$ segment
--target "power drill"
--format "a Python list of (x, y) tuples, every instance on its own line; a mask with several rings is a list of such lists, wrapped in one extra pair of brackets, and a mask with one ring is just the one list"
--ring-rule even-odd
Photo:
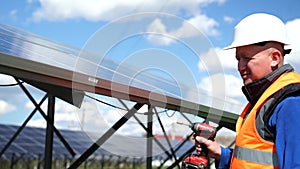
[[(204, 169), (206, 168), (208, 164), (207, 153), (207, 148), (205, 144), (201, 143), (202, 151), (202, 153), (200, 154), (190, 154), (189, 156), (185, 157), (182, 163), (182, 169)], [(197, 122), (189, 125), (187, 124), (181, 123), (177, 123), (179, 124), (188, 125), (193, 131), (195, 133), (194, 136), (200, 136), (211, 140), (215, 140), (214, 139), (216, 135), (216, 128), (206, 123), (201, 123)]]

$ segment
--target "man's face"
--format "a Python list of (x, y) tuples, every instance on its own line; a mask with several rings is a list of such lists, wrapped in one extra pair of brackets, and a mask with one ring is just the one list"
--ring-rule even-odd
[(271, 52), (269, 48), (268, 49), (266, 44), (266, 46), (249, 45), (247, 46), (237, 47), (236, 50), (236, 58), (238, 61), (238, 70), (242, 78), (245, 85), (263, 77), (272, 72), (272, 65), (271, 67), (272, 61)]

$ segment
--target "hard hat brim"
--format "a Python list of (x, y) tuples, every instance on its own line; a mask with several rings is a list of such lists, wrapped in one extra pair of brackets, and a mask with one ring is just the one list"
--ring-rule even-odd
[[(224, 48), (222, 49), (225, 50), (236, 49), (234, 48), (250, 45), (254, 44), (252, 43), (248, 44), (239, 45), (231, 44), (231, 45)], [(291, 49), (290, 44), (284, 44), (284, 54), (290, 54), (292, 50), (292, 47)]]

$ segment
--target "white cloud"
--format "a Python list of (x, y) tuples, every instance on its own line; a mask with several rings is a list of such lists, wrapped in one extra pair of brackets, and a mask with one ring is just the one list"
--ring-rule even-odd
[[(214, 19), (210, 18), (205, 15), (196, 15), (196, 16), (189, 19), (188, 22), (197, 28), (203, 33), (206, 35), (212, 36), (216, 36), (220, 34), (219, 33), (216, 28), (218, 25), (218, 24)], [(187, 27), (184, 27), (180, 29), (182, 29), (183, 33), (189, 35), (189, 34), (195, 32), (193, 31), (189, 33), (189, 29), (184, 29)], [(188, 25), (187, 28), (189, 27)]]
[(235, 56), (235, 50), (225, 50), (218, 48), (212, 48), (208, 50), (208, 52), (201, 54), (198, 65), (199, 70), (201, 71), (205, 71), (209, 69), (214, 68), (217, 66), (222, 66), (223, 71), (230, 70), (230, 71), (235, 70), (236, 72), (237, 66), (237, 62)]
[(225, 16), (223, 17), (225, 22), (230, 23), (232, 23), (234, 20), (235, 19), (229, 16)]
[[(33, 110), (35, 108), (34, 104), (30, 101), (28, 101), (25, 105), (26, 108), (30, 110)], [(45, 113), (47, 113), (46, 109), (47, 111), (47, 101), (43, 102), (43, 104), (41, 105), (41, 109), (45, 111)], [(41, 101), (37, 101), (38, 103)]]
[(161, 45), (167, 45), (174, 41), (172, 40), (174, 39), (169, 38), (171, 37), (166, 36), (167, 32), (166, 27), (162, 22), (160, 19), (155, 19), (147, 28), (147, 32), (152, 32), (155, 34), (149, 34), (147, 37), (147, 38), (151, 43)]
[[(124, 115), (124, 111), (117, 109), (90, 99), (86, 98), (85, 98), (80, 109), (76, 110), (75, 115), (77, 119), (77, 122), (80, 123), (80, 128), (85, 131), (88, 132), (104, 132), (118, 120)], [(116, 100), (112, 98), (108, 98), (103, 96), (91, 96), (93, 97), (98, 97), (96, 98), (100, 100), (117, 106)]]
[(42, 118), (38, 118), (40, 119), (31, 119), (27, 124), (27, 126), (35, 127), (42, 128), (46, 128), (47, 125), (46, 121)]
[[(240, 90), (243, 84), (241, 79), (235, 76), (228, 74), (215, 74), (209, 77), (202, 78), (199, 84), (199, 88), (203, 91), (209, 95), (213, 96), (213, 93), (217, 93), (213, 90), (216, 90), (220, 88), (222, 88), (226, 91), (220, 91), (220, 92), (225, 92), (225, 97), (236, 98), (244, 97), (241, 91), (242, 90)], [(221, 83), (213, 84), (213, 83), (217, 82), (213, 79), (221, 79), (219, 78), (224, 78), (224, 79), (225, 84), (219, 84)], [(224, 93), (223, 94), (221, 93), (220, 96), (224, 95)], [(220, 99), (225, 99), (223, 98), (222, 98)]]
[(147, 32), (152, 32), (155, 34), (151, 34), (147, 36), (148, 40), (153, 43), (155, 44), (164, 45), (168, 45), (176, 40), (184, 38), (187, 38), (205, 35), (206, 36), (216, 36), (220, 34), (216, 28), (218, 24), (215, 20), (204, 15), (197, 15), (195, 16), (190, 18), (182, 23), (177, 29), (169, 31), (167, 29), (169, 28), (159, 19), (155, 19), (152, 23), (148, 25), (147, 30)]
[(225, 50), (218, 48), (216, 48), (217, 55), (222, 65), (224, 70), (232, 70), (237, 71), (237, 63), (238, 63), (235, 56), (235, 50), (233, 49), (229, 50)]
[[(153, 32), (155, 33), (150, 35), (146, 38), (152, 43), (160, 45), (168, 45), (177, 39), (193, 37), (203, 33), (206, 36), (218, 36), (219, 34), (217, 28), (219, 24), (213, 19), (205, 15), (201, 14), (201, 7), (211, 3), (217, 3), (222, 4), (225, 0), (210, 0), (188, 1), (174, 1), (168, 2), (156, 0), (150, 0), (146, 1), (138, 0), (133, 1), (113, 0), (112, 1), (98, 0), (87, 1), (79, 0), (74, 1), (68, 0), (60, 1), (48, 0), (40, 1), (41, 7), (34, 12), (33, 12), (31, 20), (36, 21), (46, 20), (55, 21), (61, 21), (71, 19), (83, 19), (91, 21), (111, 21), (118, 18), (134, 14), (149, 12), (153, 12), (166, 13), (175, 15), (179, 12), (185, 11), (187, 20), (174, 30), (168, 30), (175, 25), (166, 25), (161, 20), (157, 19), (150, 23), (146, 29), (149, 32)], [(134, 19), (133, 15), (130, 19)]]
[[(207, 76), (202, 78), (198, 85), (199, 91), (204, 95), (206, 99), (200, 100), (203, 104), (231, 112), (240, 113), (242, 109), (245, 104), (245, 98), (241, 90), (243, 83), (237, 71), (237, 61), (235, 57), (235, 50), (224, 50), (220, 48), (211, 48), (205, 53), (201, 54), (198, 64), (198, 68), (200, 72), (206, 72), (204, 71), (211, 73)], [(213, 70), (219, 70), (214, 72)]]
[(175, 14), (181, 10), (184, 10), (191, 15), (194, 15), (199, 12), (199, 7), (204, 6), (211, 3), (215, 3), (222, 4), (226, 0), (209, 0), (187, 1), (171, 1), (149, 0), (133, 0), (129, 1), (119, 0), (91, 0), (87, 1), (83, 0), (66, 0), (62, 1), (52, 0), (40, 0), (40, 8), (35, 11), (32, 15), (32, 19), (36, 21), (45, 20), (59, 20), (74, 19), (83, 18), (87, 20), (94, 21), (109, 20), (131, 14), (141, 12), (162, 12), (166, 13)]
[[(202, 78), (198, 85), (199, 91), (211, 99), (206, 99), (204, 104), (210, 105), (214, 102), (220, 109), (223, 109), (240, 113), (241, 108), (244, 106), (245, 98), (241, 90), (243, 83), (237, 71), (237, 62), (235, 56), (235, 50), (225, 50), (218, 48), (211, 48), (205, 53), (201, 54), (198, 64), (198, 68), (200, 72), (205, 71), (211, 73), (207, 76)], [(216, 69), (220, 71), (212, 71)]]
[(15, 79), (11, 76), (3, 74), (0, 74), (0, 83), (1, 85), (16, 84), (17, 83)]
[(66, 128), (70, 127), (74, 128), (74, 126), (72, 126), (79, 123), (78, 113), (77, 115), (76, 111), (78, 110), (78, 108), (66, 102), (60, 100), (56, 102), (55, 107), (55, 123), (58, 128)]
[(11, 10), (9, 14), (14, 17), (15, 17), (18, 11), (19, 10), (13, 9), (15, 10)]
[(230, 98), (234, 98), (238, 100), (239, 99), (244, 98), (244, 94), (242, 92), (241, 87), (243, 86), (243, 82), (241, 78), (234, 76), (235, 75), (226, 74), (225, 77), (225, 82), (226, 88), (225, 86), (226, 92), (226, 96)]
[[(198, 86), (201, 93), (205, 93), (206, 94), (203, 94), (207, 96), (205, 100), (202, 99), (203, 104), (231, 112), (241, 113), (240, 112), (241, 110), (245, 104), (245, 98), (241, 90), (241, 88), (243, 84), (241, 79), (233, 75), (227, 74), (214, 74), (213, 76), (207, 77), (202, 78)], [(218, 83), (221, 82), (216, 80), (221, 78), (225, 79), (224, 80), (224, 83)]]
[[(75, 113), (77, 108), (70, 104), (58, 99), (56, 99), (55, 106), (55, 124), (57, 128), (64, 128), (73, 127), (70, 125), (76, 124), (77, 126), (78, 122), (79, 124), (77, 114)], [(38, 115), (38, 118), (34, 119), (31, 119), (29, 124), (30, 126), (41, 127), (46, 127), (46, 123), (45, 119), (41, 116)], [(32, 110), (35, 108), (35, 107), (32, 102), (27, 102), (25, 106), (27, 109)], [(47, 113), (47, 101), (45, 101), (43, 105), (42, 103), (41, 109), (43, 110), (46, 115)], [(35, 113), (38, 114), (39, 114), (39, 112)]]
[(291, 43), (291, 46), (292, 50), (291, 54), (290, 54), (285, 57), (287, 62), (293, 65), (297, 72), (300, 73), (300, 68), (299, 70), (300, 64), (300, 34), (299, 30), (300, 24), (300, 19), (296, 19), (291, 21), (290, 21), (286, 23), (286, 26), (288, 34), (289, 39)]
[(0, 115), (3, 114), (11, 112), (17, 109), (16, 108), (14, 105), (13, 105), (5, 101), (1, 100), (0, 101)]

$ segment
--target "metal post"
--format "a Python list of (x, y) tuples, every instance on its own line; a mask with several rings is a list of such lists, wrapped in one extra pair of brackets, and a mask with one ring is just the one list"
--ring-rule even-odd
[(148, 109), (147, 124), (148, 131), (147, 134), (147, 169), (152, 169), (152, 152), (153, 144), (152, 140), (153, 132), (153, 113), (151, 105), (148, 105)]
[(15, 158), (15, 153), (12, 153), (11, 160), (11, 162), (10, 169), (13, 169), (14, 168)]
[(55, 103), (55, 98), (53, 95), (49, 94), (48, 97), (48, 118), (46, 132), (45, 150), (44, 165), (44, 169), (51, 169), (52, 167), (52, 159), (53, 141), (53, 131), (54, 121)]

